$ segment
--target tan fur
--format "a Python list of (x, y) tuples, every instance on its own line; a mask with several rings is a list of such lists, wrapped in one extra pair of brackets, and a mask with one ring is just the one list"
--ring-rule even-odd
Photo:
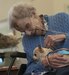
[(44, 48), (40, 47), (42, 48), (36, 47), (34, 50), (33, 55), (33, 59), (36, 60), (40, 60), (38, 59), (42, 60), (42, 58), (46, 56), (48, 53), (52, 51), (52, 49), (48, 48), (50, 49), (46, 48)]
[[(33, 52), (33, 59), (36, 61), (40, 60), (41, 62), (42, 60), (42, 59), (44, 56), (45, 58), (48, 53), (53, 51), (53, 50), (49, 48), (50, 49), (46, 48), (44, 48), (40, 47), (42, 48), (36, 47)], [(69, 56), (69, 55), (63, 55), (63, 57), (69, 61)], [(69, 65), (69, 62), (67, 63), (63, 62), (62, 66), (64, 66)]]

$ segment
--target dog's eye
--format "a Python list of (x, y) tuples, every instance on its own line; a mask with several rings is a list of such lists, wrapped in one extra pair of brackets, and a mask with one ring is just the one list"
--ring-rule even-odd
[(36, 54), (33, 55), (38, 56)]

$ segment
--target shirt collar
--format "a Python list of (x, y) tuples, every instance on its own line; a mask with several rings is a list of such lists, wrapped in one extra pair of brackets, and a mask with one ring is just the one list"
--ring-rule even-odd
[(48, 31), (48, 24), (46, 20), (47, 19), (45, 19), (43, 14), (42, 14), (38, 17), (40, 17), (44, 26), (46, 31)]
[(48, 26), (47, 22), (43, 16), (43, 18), (44, 26), (46, 31), (48, 31)]

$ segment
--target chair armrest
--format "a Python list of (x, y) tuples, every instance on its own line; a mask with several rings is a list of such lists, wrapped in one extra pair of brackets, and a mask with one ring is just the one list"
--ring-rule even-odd
[(23, 75), (27, 67), (27, 64), (21, 64), (20, 69), (18, 71), (17, 75)]
[(10, 56), (13, 58), (14, 57), (25, 58), (26, 58), (26, 53), (20, 52), (12, 52)]

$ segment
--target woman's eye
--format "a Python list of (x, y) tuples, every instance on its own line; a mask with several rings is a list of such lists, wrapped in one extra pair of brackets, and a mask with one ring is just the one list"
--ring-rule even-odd
[(28, 22), (25, 27), (27, 29), (31, 28), (30, 27), (30, 24)]

